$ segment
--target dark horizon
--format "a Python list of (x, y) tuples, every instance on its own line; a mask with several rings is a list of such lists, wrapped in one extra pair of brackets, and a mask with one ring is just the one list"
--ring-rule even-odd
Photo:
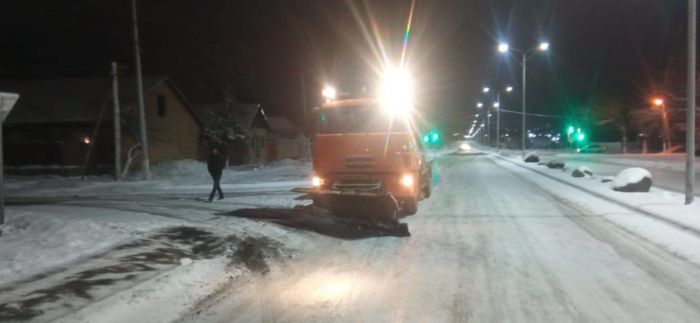
[[(597, 100), (613, 99), (637, 106), (664, 88), (683, 96), (675, 86), (685, 81), (685, 2), (623, 0), (614, 1), (446, 1), (439, 3), (417, 1), (407, 57), (408, 63), (419, 87), (421, 111), (433, 120), (464, 120), (465, 127), (474, 112), (482, 84), (512, 84), (519, 88), (520, 65), (517, 58), (499, 56), (495, 49), (498, 41), (507, 39), (513, 47), (535, 46), (541, 38), (551, 42), (551, 53), (536, 56), (528, 63), (528, 111), (563, 116)], [(188, 1), (140, 1), (138, 5), (144, 75), (171, 76), (193, 103), (217, 102), (226, 87), (240, 100), (261, 102), (269, 113), (287, 117), (299, 123), (302, 115), (301, 78), (305, 78), (308, 107), (318, 102), (320, 89), (324, 83), (344, 84), (368, 82), (373, 76), (372, 67), (378, 65), (367, 36), (371, 38), (373, 21), (391, 60), (398, 61), (403, 35), (411, 4), (411, 0), (361, 1), (209, 1), (195, 5)], [(1, 30), (10, 31), (4, 35), (0, 69), (1, 79), (108, 75), (109, 61), (116, 60), (131, 74), (133, 60), (129, 1), (75, 1), (64, 3), (37, 0), (9, 3), (0, 20)], [(503, 99), (506, 107), (520, 109), (519, 93), (514, 99)]]

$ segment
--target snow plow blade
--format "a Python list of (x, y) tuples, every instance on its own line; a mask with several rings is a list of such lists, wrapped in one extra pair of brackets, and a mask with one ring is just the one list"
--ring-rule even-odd
[(295, 188), (292, 192), (305, 193), (313, 200), (315, 206), (329, 210), (334, 218), (343, 223), (357, 226), (363, 230), (375, 232), (379, 234), (402, 236), (410, 236), (407, 224), (398, 222), (398, 204), (395, 198), (389, 193), (381, 191), (348, 191), (306, 188)]

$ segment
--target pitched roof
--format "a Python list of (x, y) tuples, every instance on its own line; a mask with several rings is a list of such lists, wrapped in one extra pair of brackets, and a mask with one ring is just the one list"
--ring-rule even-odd
[[(269, 129), (267, 118), (261, 105), (257, 103), (251, 103), (233, 102), (233, 108), (232, 115), (240, 124), (244, 131), (247, 131), (255, 127), (261, 127), (265, 129)], [(220, 110), (224, 108), (223, 103), (210, 103), (208, 104), (197, 104), (193, 105), (193, 110), (204, 124), (208, 124), (212, 123), (212, 118), (214, 118), (221, 113)]]
[[(9, 81), (0, 80), (0, 90), (19, 93), (20, 97), (16, 105), (7, 118), (5, 123), (44, 123), (67, 122), (93, 122), (97, 120), (101, 107), (105, 104), (111, 104), (112, 91), (111, 77), (89, 77), (87, 78), (63, 78)], [(136, 94), (136, 79), (132, 77), (119, 78), (120, 98), (120, 103), (135, 102)], [(167, 77), (144, 77), (143, 82), (144, 95), (155, 89), (163, 82), (169, 82), (175, 91), (187, 106), (189, 106), (181, 93)], [(107, 113), (103, 118), (111, 119), (113, 114)]]
[(287, 119), (283, 117), (277, 116), (270, 116), (266, 119), (270, 127), (270, 130), (274, 133), (289, 135), (295, 135), (299, 134), (299, 129), (292, 122)]

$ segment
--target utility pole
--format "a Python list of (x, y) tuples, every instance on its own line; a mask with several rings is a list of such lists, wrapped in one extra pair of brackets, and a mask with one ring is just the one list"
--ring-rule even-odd
[(500, 149), (500, 117), (501, 113), (500, 112), (501, 108), (500, 99), (500, 92), (497, 92), (496, 100), (497, 108), (497, 113), (496, 128), (497, 132), (496, 137), (496, 145), (497, 149)]
[(695, 119), (696, 113), (696, 18), (697, 5), (696, 0), (688, 0), (688, 37), (687, 92), (686, 142), (686, 181), (685, 204), (690, 204), (694, 201), (695, 177), (695, 147), (696, 125)]
[(2, 132), (5, 119), (19, 98), (19, 94), (15, 93), (0, 93), (0, 235), (2, 234), (1, 225), (5, 224), (4, 203), (4, 170), (3, 139)]
[(146, 181), (151, 179), (149, 161), (147, 135), (145, 112), (145, 107), (143, 95), (143, 84), (140, 57), (140, 50), (138, 30), (137, 15), (136, 0), (131, 0), (132, 9), (133, 31), (133, 40), (137, 86), (137, 98), (139, 111), (140, 135), (141, 139), (140, 141), (142, 157), (142, 165)]
[(486, 131), (486, 145), (490, 147), (491, 146), (490, 127), (490, 126), (491, 107), (488, 105), (487, 104), (486, 114), (486, 122), (487, 126)]
[(118, 76), (117, 62), (112, 62), (111, 65), (112, 87), (112, 92), (114, 111), (114, 146), (115, 161), (114, 159), (115, 167), (115, 180), (120, 181), (121, 171), (121, 133), (120, 112), (119, 99)]
[(523, 52), (522, 57), (522, 121), (521, 140), (522, 158), (525, 158), (526, 140), (527, 133), (526, 128), (526, 72), (527, 52)]

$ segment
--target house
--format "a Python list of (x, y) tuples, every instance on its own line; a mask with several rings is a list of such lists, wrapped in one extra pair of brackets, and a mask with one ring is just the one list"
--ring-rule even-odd
[[(12, 81), (0, 81), (0, 90), (19, 93), (21, 97), (5, 121), (5, 142), (7, 171), (15, 173), (50, 173), (66, 175), (81, 174), (88, 151), (92, 148), (87, 170), (100, 173), (113, 171), (114, 155), (114, 122), (111, 77), (92, 78), (65, 78)], [(196, 159), (202, 156), (200, 142), (202, 126), (182, 93), (168, 77), (146, 77), (143, 81), (145, 108), (150, 160), (152, 164), (179, 159)], [(122, 140), (120, 144), (124, 161), (130, 148), (139, 140), (135, 78), (120, 78), (119, 83), (120, 95)]]
[(270, 129), (268, 136), (267, 147), (269, 160), (292, 159), (300, 159), (307, 158), (309, 154), (309, 141), (294, 124), (284, 117), (274, 116), (269, 116), (267, 119)]
[(232, 123), (236, 123), (240, 132), (240, 138), (229, 143), (225, 148), (230, 163), (235, 164), (260, 163), (266, 162), (268, 159), (266, 146), (268, 133), (270, 129), (266, 116), (261, 104), (255, 103), (246, 103), (234, 101), (228, 104), (220, 103), (194, 105), (194, 110), (207, 128), (220, 127), (220, 118), (228, 118), (232, 120), (224, 120), (224, 122)]

